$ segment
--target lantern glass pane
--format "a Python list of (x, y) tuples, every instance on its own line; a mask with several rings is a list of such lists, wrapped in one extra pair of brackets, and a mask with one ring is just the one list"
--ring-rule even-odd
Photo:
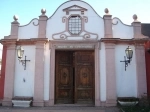
[(129, 59), (131, 59), (133, 54), (133, 51), (131, 50), (129, 50)]
[(133, 54), (133, 50), (132, 49), (128, 47), (125, 51), (126, 55), (127, 58), (130, 59), (131, 59)]
[(20, 46), (17, 50), (18, 58), (21, 59), (22, 58), (24, 53), (24, 49)]
[(22, 58), (21, 57), (20, 53), (21, 55), (20, 50), (20, 49), (17, 50), (18, 58)]
[(21, 50), (21, 57), (23, 57), (24, 51), (25, 50)]

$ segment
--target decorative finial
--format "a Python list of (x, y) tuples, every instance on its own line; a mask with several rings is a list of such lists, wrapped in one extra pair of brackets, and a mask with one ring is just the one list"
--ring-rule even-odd
[(133, 17), (134, 21), (137, 21), (137, 17), (138, 18), (136, 14), (134, 14)]
[(17, 15), (14, 15), (13, 18), (16, 22), (19, 18)]
[(104, 12), (107, 14), (109, 14), (109, 12), (108, 8), (105, 8)]
[(43, 7), (41, 10), (42, 15), (45, 15), (46, 11), (45, 7), (44, 9)]

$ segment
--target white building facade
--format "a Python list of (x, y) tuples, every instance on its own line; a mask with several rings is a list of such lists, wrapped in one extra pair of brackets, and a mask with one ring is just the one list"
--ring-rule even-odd
[[(22, 26), (21, 27), (15, 16), (11, 26), (11, 35), (6, 37), (0, 41), (7, 49), (5, 72), (4, 95), (2, 103), (3, 106), (12, 106), (12, 98), (16, 96), (23, 97), (33, 97), (33, 106), (53, 106), (57, 104), (91, 104), (97, 106), (115, 106), (117, 102), (117, 97), (133, 97), (140, 98), (145, 93), (147, 93), (146, 79), (145, 60), (144, 42), (147, 40), (141, 33), (141, 23), (138, 21), (136, 16), (134, 16), (134, 21), (131, 26), (123, 24), (120, 19), (112, 17), (109, 13), (108, 9), (104, 9), (106, 14), (102, 17), (98, 15), (94, 9), (86, 2), (78, 0), (71, 0), (73, 1), (68, 1), (59, 6), (52, 16), (48, 18), (46, 15), (46, 10), (41, 10), (42, 14), (38, 19), (33, 19), (26, 25)], [(124, 61), (125, 51), (128, 46), (133, 50), (133, 57), (125, 72), (125, 63), (119, 61)], [(24, 49), (24, 55), (21, 60), (27, 59), (26, 66), (22, 66), (22, 62), (18, 61), (17, 50), (20, 46)]]

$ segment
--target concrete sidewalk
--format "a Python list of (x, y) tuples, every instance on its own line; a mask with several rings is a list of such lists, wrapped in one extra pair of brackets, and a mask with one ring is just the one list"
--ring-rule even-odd
[(70, 107), (72, 106), (68, 107), (31, 107), (27, 108), (11, 107), (4, 107), (0, 106), (0, 112), (119, 112), (119, 108), (115, 107)]

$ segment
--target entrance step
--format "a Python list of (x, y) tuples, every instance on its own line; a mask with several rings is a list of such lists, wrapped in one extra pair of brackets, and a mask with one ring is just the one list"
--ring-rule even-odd
[(2, 107), (0, 108), (0, 112), (120, 112), (119, 109), (120, 108), (114, 107), (70, 107), (72, 106), (68, 107), (58, 107), (54, 106), (56, 107), (31, 107), (27, 108), (13, 107)]
[(56, 104), (53, 106), (60, 107), (96, 107), (92, 104)]

